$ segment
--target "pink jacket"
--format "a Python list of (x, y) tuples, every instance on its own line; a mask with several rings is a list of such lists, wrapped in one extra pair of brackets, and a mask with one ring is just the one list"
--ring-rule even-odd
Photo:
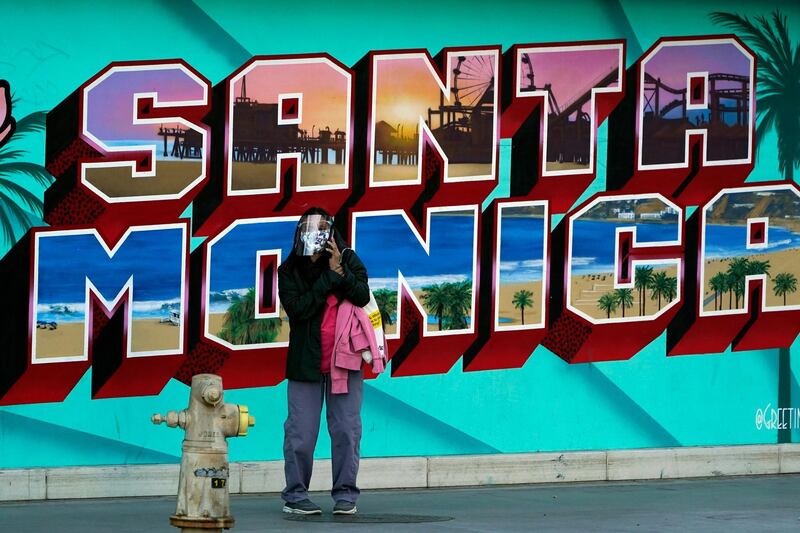
[(373, 354), (372, 369), (375, 373), (382, 373), (385, 369), (385, 362), (380, 354), (371, 322), (365, 310), (344, 299), (339, 304), (335, 329), (335, 338), (332, 359), (331, 372), (332, 394), (342, 394), (348, 392), (348, 370), (360, 370), (363, 361), (362, 352), (368, 350)]

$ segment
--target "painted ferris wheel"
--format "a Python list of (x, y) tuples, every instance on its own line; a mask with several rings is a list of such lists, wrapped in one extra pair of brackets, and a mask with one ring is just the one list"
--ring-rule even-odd
[(496, 72), (495, 57), (490, 54), (476, 54), (459, 56), (450, 73), (451, 100), (447, 103), (441, 94), (438, 109), (429, 108), (427, 122), (453, 162), (468, 162), (485, 159), (483, 146), (489, 146), (492, 142), (495, 93), (494, 89)]

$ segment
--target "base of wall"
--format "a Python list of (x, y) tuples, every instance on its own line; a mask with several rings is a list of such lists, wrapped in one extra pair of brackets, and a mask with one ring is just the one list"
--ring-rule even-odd
[[(420, 457), (370, 458), (361, 460), (358, 485), (363, 489), (425, 488), (562, 482), (683, 478), (788, 473), (800, 473), (800, 444), (665, 448), (578, 452)], [(17, 469), (0, 469), (0, 501), (176, 495), (179, 465), (165, 465), (146, 465)], [(230, 493), (273, 493), (282, 491), (284, 482), (283, 461), (230, 463)], [(316, 461), (310, 489), (314, 491), (330, 490), (331, 464), (329, 460)]]

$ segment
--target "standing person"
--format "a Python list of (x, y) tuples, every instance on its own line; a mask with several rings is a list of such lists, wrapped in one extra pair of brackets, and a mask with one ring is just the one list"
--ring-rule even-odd
[(312, 473), (313, 455), (319, 431), (321, 411), (324, 401), (331, 443), (333, 484), (331, 494), (335, 502), (333, 514), (356, 514), (356, 502), (360, 492), (356, 484), (360, 456), (362, 387), (361, 371), (349, 371), (346, 394), (332, 394), (331, 367), (337, 311), (340, 302), (345, 299), (361, 308), (370, 300), (367, 272), (362, 262), (333, 229), (333, 218), (321, 208), (311, 208), (301, 217), (296, 230), (293, 250), (279, 268), (279, 297), (291, 323), (286, 374), (288, 381), (288, 416), (284, 425), (284, 450), (286, 487), (282, 492), (283, 512), (301, 514), (321, 514), (321, 509), (309, 499), (308, 488)]

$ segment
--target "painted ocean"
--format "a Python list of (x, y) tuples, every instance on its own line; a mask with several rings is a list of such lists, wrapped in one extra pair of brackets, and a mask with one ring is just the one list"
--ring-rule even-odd
[(707, 258), (721, 258), (733, 255), (746, 255), (761, 254), (795, 248), (800, 248), (800, 234), (774, 225), (770, 226), (768, 230), (768, 244), (766, 248), (748, 250), (746, 246), (747, 238), (747, 226), (717, 225), (708, 225), (706, 232), (706, 242), (705, 249)]
[[(359, 218), (356, 227), (356, 244), (357, 252), (367, 268), (372, 290), (397, 286), (397, 269), (402, 271), (414, 289), (432, 283), (463, 280), (471, 277), (474, 222), (472, 216), (434, 215), (431, 220), (431, 255), (426, 254), (400, 214)], [(286, 257), (291, 249), (296, 221), (281, 222), (240, 224), (212, 248), (209, 310), (213, 313), (225, 312), (233, 300), (255, 284), (256, 251), (266, 249), (281, 249), (282, 257)]]
[[(472, 276), (472, 242), (474, 230), (473, 216), (459, 215), (435, 215), (431, 217), (430, 240), (430, 255), (426, 254), (401, 215), (359, 217), (356, 227), (356, 250), (367, 268), (372, 288), (395, 287), (398, 267), (414, 288), (433, 283), (464, 280)], [(284, 258), (290, 251), (296, 222), (288, 221), (239, 225), (212, 248), (211, 312), (222, 312), (226, 310), (230, 300), (255, 285), (256, 252), (262, 249), (280, 249)], [(543, 219), (506, 217), (503, 222), (503, 240), (501, 245), (502, 269), (507, 270), (526, 270), (541, 279)]]
[(614, 245), (617, 228), (635, 226), (637, 230), (637, 241), (642, 242), (663, 242), (677, 239), (678, 223), (667, 224), (657, 223), (633, 223), (598, 220), (576, 220), (573, 227), (573, 272), (580, 274), (586, 274), (606, 272), (612, 272), (614, 268)]
[(133, 277), (133, 318), (158, 318), (169, 315), (169, 310), (179, 310), (181, 287), (181, 269), (183, 265), (183, 230), (170, 228), (154, 231), (140, 231), (132, 233), (113, 258), (109, 259), (105, 251), (93, 235), (52, 236), (40, 238), (37, 320), (61, 322), (82, 321), (85, 315), (85, 296), (87, 275), (106, 300), (112, 300), (129, 278)]
[[(614, 257), (614, 242), (616, 228), (627, 225), (619, 222), (590, 220), (586, 221), (575, 221), (573, 269), (578, 274), (600, 273), (613, 271)], [(706, 232), (706, 253), (709, 258), (728, 257), (732, 255), (751, 255), (800, 247), (800, 235), (787, 229), (775, 226), (769, 228), (769, 243), (766, 249), (746, 249), (747, 230), (745, 226), (721, 225), (708, 225)], [(675, 239), (678, 224), (645, 224), (637, 223), (637, 238), (641, 241), (661, 242)]]
[(543, 276), (543, 257), (544, 219), (529, 217), (503, 217), (500, 247), (500, 276), (501, 283), (510, 283), (536, 281), (541, 280)]
[(432, 215), (430, 225), (430, 255), (426, 253), (401, 215), (391, 215), (360, 217), (356, 225), (356, 251), (367, 268), (372, 289), (397, 287), (397, 270), (401, 271), (414, 290), (429, 284), (458, 281), (471, 278), (473, 267), (474, 218), (470, 215)]
[[(145, 232), (131, 235), (127, 243), (111, 261), (92, 235), (42, 239), (40, 282), (37, 320), (62, 322), (82, 321), (85, 313), (85, 293), (84, 276), (88, 273), (93, 283), (107, 299), (112, 299), (133, 272), (134, 278), (133, 318), (161, 318), (178, 309), (180, 293), (180, 230), (161, 230), (157, 239)], [(396, 270), (401, 269), (415, 290), (427, 284), (468, 279), (472, 272), (473, 217), (460, 215), (434, 215), (431, 220), (431, 254), (426, 254), (400, 215), (360, 218), (357, 227), (357, 251), (369, 270), (371, 288), (396, 287)], [(239, 225), (212, 252), (211, 312), (224, 312), (234, 298), (255, 284), (254, 267), (257, 249), (280, 248), (284, 257), (289, 253), (295, 225), (294, 221)], [(503, 221), (501, 249), (501, 275), (504, 283), (542, 278), (541, 236), (544, 229), (544, 219), (525, 217), (506, 217)], [(575, 271), (580, 274), (612, 270), (614, 229), (624, 223), (591, 220), (575, 222)], [(707, 253), (710, 258), (765, 252), (745, 249), (746, 230), (745, 226), (709, 225), (707, 231)], [(769, 231), (770, 244), (766, 252), (800, 247), (800, 234), (773, 225)], [(677, 224), (641, 224), (637, 225), (640, 239), (662, 241), (674, 239)]]
[[(130, 148), (136, 146), (149, 148), (150, 146), (155, 145), (155, 156), (157, 161), (200, 161), (200, 159), (192, 159), (188, 158), (184, 159), (177, 157), (171, 155), (174, 139), (172, 138), (168, 139), (167, 152), (168, 155), (164, 156), (163, 143), (163, 137), (159, 137), (154, 133), (153, 137), (148, 139), (104, 140), (105, 144), (112, 148)], [(167, 124), (166, 127), (175, 127), (177, 124)]]
[(290, 253), (293, 243), (296, 221), (263, 222), (240, 224), (228, 232), (224, 238), (211, 247), (210, 297), (209, 308), (210, 313), (223, 313), (227, 310), (232, 300), (247, 292), (248, 288), (255, 287), (257, 256), (258, 250), (280, 249), (282, 261)]

